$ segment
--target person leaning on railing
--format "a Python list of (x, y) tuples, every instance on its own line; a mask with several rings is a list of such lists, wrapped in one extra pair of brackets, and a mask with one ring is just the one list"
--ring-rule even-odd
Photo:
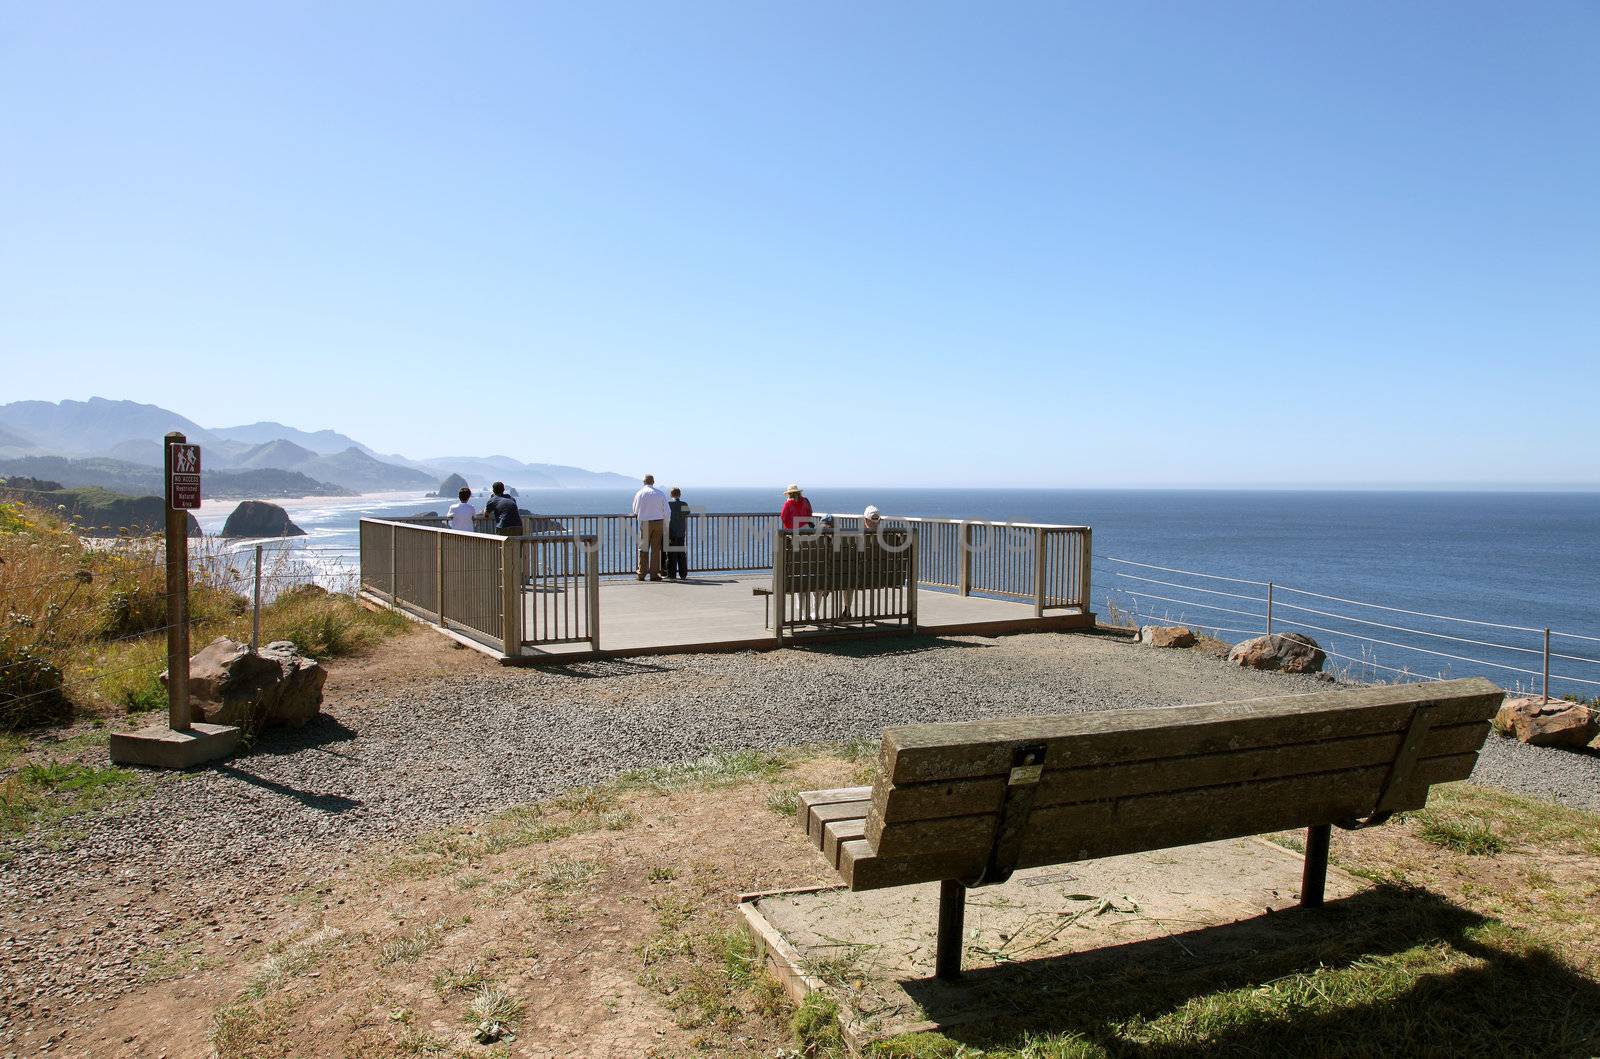
[(687, 538), (689, 515), (689, 504), (681, 498), (681, 489), (674, 487), (670, 491), (668, 506), (670, 511), (667, 530), (667, 547), (665, 553), (665, 574), (668, 579), (687, 580)]
[(519, 536), (524, 532), (518, 502), (505, 494), (504, 482), (497, 481), (492, 484), (492, 496), (485, 506), (485, 512), (489, 519), (493, 531), (505, 536)]
[(797, 484), (790, 484), (785, 491), (786, 499), (780, 511), (780, 522), (783, 529), (792, 531), (797, 530), (808, 530), (813, 527), (812, 516), (812, 505)]
[(665, 525), (671, 513), (666, 496), (656, 487), (653, 475), (646, 474), (643, 479), (643, 485), (633, 498), (632, 513), (638, 521), (639, 539), (637, 577), (641, 582), (648, 576), (653, 583), (662, 581), (661, 575)]
[(470, 488), (463, 486), (458, 491), (459, 502), (450, 506), (447, 513), (449, 529), (471, 532), (474, 530), (474, 520), (476, 516), (476, 512), (470, 500), (472, 494)]

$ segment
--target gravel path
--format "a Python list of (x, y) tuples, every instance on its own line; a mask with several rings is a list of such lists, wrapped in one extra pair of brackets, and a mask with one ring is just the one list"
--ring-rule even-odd
[[(1100, 636), (1042, 634), (987, 640), (895, 641), (758, 654), (672, 656), (575, 664), (563, 670), (501, 669), (458, 654), (460, 675), (341, 692), (321, 720), (297, 732), (270, 733), (247, 757), (178, 779), (151, 776), (148, 796), (92, 822), (85, 837), (65, 850), (51, 850), (35, 839), (16, 845), (0, 876), (0, 1046), (23, 1022), (135, 987), (144, 961), (180, 950), (194, 932), (223, 947), (241, 942), (278, 907), (288, 880), (333, 870), (370, 845), (599, 781), (629, 768), (680, 761), (720, 749), (769, 748), (877, 737), (885, 725), (1035, 712), (1079, 712), (1310, 691), (1326, 686), (1314, 678), (1257, 673), (1188, 651), (1154, 651)], [(1600, 809), (1600, 758), (1536, 749), (1491, 736), (1473, 779), (1579, 806)]]

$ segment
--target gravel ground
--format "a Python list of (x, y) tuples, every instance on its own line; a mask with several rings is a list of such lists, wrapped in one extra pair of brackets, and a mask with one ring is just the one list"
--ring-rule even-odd
[[(1000, 638), (899, 641), (754, 654), (671, 656), (575, 664), (560, 670), (494, 668), (466, 657), (460, 676), (341, 691), (322, 719), (300, 731), (271, 733), (246, 757), (177, 779), (151, 775), (149, 795), (90, 822), (86, 834), (63, 850), (34, 838), (13, 845), (0, 884), (0, 1047), (26, 1024), (131, 989), (158, 963), (200, 937), (224, 948), (256, 936), (251, 925), (271, 917), (296, 879), (331, 871), (374, 843), (399, 840), (439, 825), (599, 781), (629, 768), (680, 761), (723, 749), (770, 748), (877, 737), (885, 725), (1035, 712), (1068, 713), (1309, 691), (1327, 686), (1314, 678), (1244, 671), (1195, 652), (1150, 650), (1108, 638), (1063, 633)], [(1492, 735), (1473, 779), (1587, 808), (1600, 808), (1600, 757), (1531, 748)]]

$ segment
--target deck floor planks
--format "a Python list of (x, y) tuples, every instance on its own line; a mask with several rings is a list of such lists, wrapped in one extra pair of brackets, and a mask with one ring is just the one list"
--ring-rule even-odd
[[(771, 584), (770, 573), (692, 575), (688, 581), (639, 582), (633, 578), (600, 582), (600, 650), (613, 653), (676, 646), (686, 647), (773, 639), (773, 631), (763, 625), (763, 598), (752, 596), (751, 587)], [(923, 588), (917, 595), (920, 631), (936, 634), (944, 627), (958, 627), (976, 623), (1029, 622), (1035, 620), (1032, 604), (961, 595)], [(545, 645), (537, 650), (551, 654), (581, 654), (590, 650), (586, 644)], [(1045, 620), (1074, 612), (1050, 611)], [(525, 594), (525, 605), (532, 614), (532, 594)]]

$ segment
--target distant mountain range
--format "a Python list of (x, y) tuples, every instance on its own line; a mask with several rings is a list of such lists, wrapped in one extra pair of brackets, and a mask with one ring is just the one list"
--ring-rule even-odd
[(329, 429), (306, 431), (275, 422), (208, 428), (160, 406), (95, 398), (85, 401), (21, 401), (0, 405), (0, 475), (30, 475), (59, 481), (71, 488), (94, 486), (122, 491), (160, 491), (161, 436), (175, 429), (202, 446), (206, 495), (284, 497), (434, 489), (448, 474), (457, 473), (479, 488), (494, 479), (522, 488), (593, 488), (633, 484), (631, 477), (554, 464), (525, 463), (506, 456), (413, 458), (381, 454), (347, 435)]

